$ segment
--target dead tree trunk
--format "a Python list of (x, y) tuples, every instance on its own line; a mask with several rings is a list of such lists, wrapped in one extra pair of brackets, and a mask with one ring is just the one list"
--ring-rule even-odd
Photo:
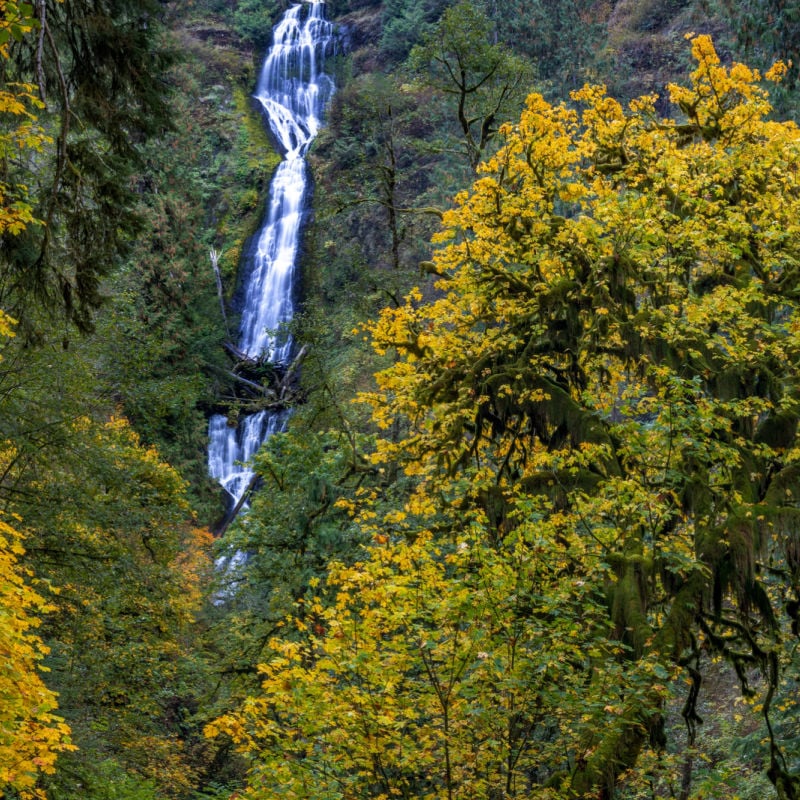
[(221, 254), (213, 248), (209, 253), (211, 262), (214, 272), (216, 281), (217, 291), (221, 309), (222, 316), (227, 336), (230, 340), (230, 331), (226, 312), (225, 305), (222, 281), (218, 261)]

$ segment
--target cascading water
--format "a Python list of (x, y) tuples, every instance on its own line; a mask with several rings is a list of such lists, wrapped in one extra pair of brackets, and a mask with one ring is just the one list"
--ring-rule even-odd
[[(272, 178), (267, 214), (255, 248), (244, 300), (238, 348), (249, 358), (286, 365), (291, 356), (292, 338), (283, 329), (293, 316), (294, 277), (308, 182), (305, 156), (321, 125), (323, 111), (334, 90), (333, 81), (323, 70), (324, 58), (334, 47), (334, 26), (324, 18), (324, 1), (312, 0), (310, 4), (292, 6), (273, 30), (273, 43), (264, 61), (255, 96), (262, 106), (271, 131), (285, 157)], [(252, 481), (253, 471), (247, 464), (263, 442), (286, 424), (287, 412), (262, 412), (247, 417), (235, 428), (229, 426), (224, 415), (212, 416), (209, 426), (209, 473), (226, 489), (235, 506)]]

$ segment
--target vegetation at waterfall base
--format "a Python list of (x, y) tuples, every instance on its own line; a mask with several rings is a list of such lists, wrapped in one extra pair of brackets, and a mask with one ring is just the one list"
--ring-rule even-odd
[[(797, 19), (791, 3), (712, 0), (471, 0), (328, 0), (342, 46), (330, 65), (338, 89), (311, 157), (316, 195), (302, 250), (302, 306), (293, 333), (308, 348), (290, 427), (270, 439), (255, 460), (263, 490), (216, 544), (208, 530), (223, 516), (220, 492), (206, 476), (207, 416), (240, 407), (224, 343), (235, 329), (239, 257), (259, 224), (275, 156), (249, 96), (283, 1), (0, 0), (0, 347), (0, 794), (13, 800), (199, 800), (203, 798), (796, 798), (800, 792), (798, 733), (797, 362), (797, 128), (797, 56)], [(221, 316), (210, 250), (217, 251), (228, 321)], [(217, 572), (212, 559), (239, 550), (249, 557)]]

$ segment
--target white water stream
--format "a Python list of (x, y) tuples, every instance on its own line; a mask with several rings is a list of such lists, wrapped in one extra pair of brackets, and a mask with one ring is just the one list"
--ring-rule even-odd
[[(334, 91), (333, 80), (323, 72), (325, 55), (332, 53), (335, 43), (333, 25), (324, 18), (324, 2), (313, 1), (289, 8), (273, 31), (273, 42), (264, 61), (255, 96), (262, 106), (271, 131), (285, 157), (272, 178), (266, 216), (255, 247), (245, 293), (238, 348), (249, 357), (286, 365), (292, 356), (293, 341), (284, 328), (293, 316), (294, 277), (304, 212), (306, 208), (308, 179), (305, 156), (320, 128), (324, 110)], [(209, 426), (209, 474), (226, 489), (234, 505), (238, 503), (253, 477), (250, 459), (269, 436), (283, 428), (288, 417), (287, 412), (263, 412), (245, 417), (235, 428), (228, 425), (225, 415), (212, 416)]]

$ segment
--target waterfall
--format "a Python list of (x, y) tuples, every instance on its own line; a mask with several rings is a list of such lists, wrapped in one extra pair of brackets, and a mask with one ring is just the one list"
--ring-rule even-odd
[[(306, 199), (308, 180), (305, 156), (320, 128), (324, 109), (334, 90), (333, 80), (323, 72), (324, 58), (334, 47), (333, 25), (324, 18), (324, 1), (313, 0), (308, 4), (292, 6), (273, 30), (273, 41), (262, 67), (255, 95), (262, 107), (270, 130), (284, 156), (272, 179), (267, 210), (248, 269), (238, 346), (248, 357), (287, 365), (294, 345), (284, 326), (293, 318), (294, 276)], [(274, 413), (264, 411), (246, 417), (235, 428), (228, 425), (225, 415), (214, 415), (209, 422), (209, 474), (223, 486), (235, 506), (249, 485), (254, 472), (247, 464), (263, 442), (273, 433), (283, 429), (288, 417), (286, 412)]]

